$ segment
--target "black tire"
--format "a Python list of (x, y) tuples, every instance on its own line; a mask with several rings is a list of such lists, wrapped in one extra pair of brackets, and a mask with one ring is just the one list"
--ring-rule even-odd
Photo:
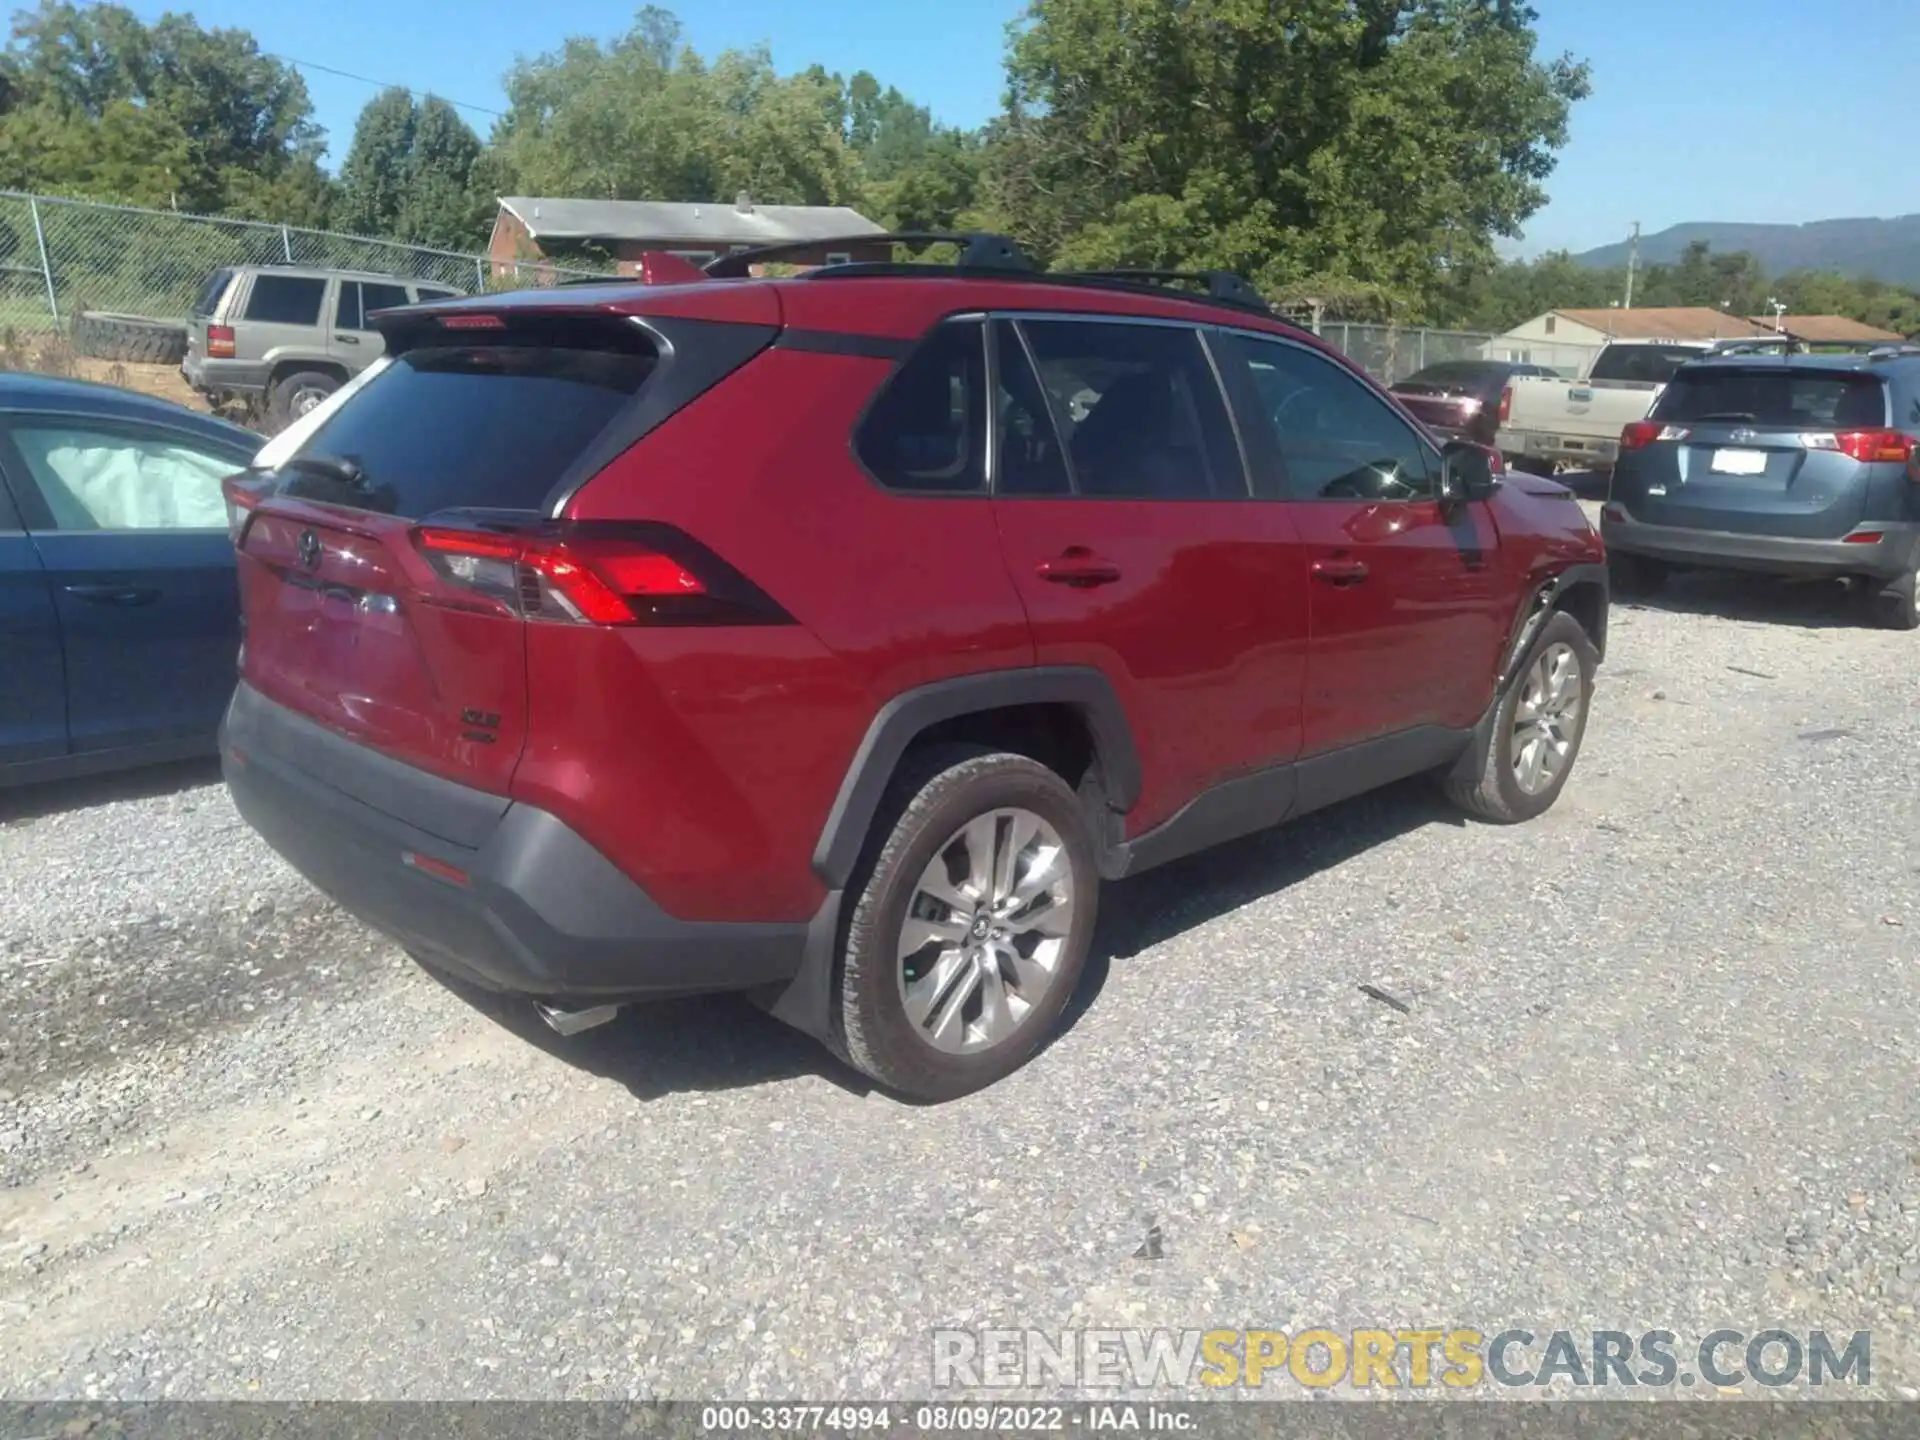
[(81, 312), (74, 320), (72, 341), (79, 355), (97, 359), (129, 363), (177, 365), (185, 358), (188, 342), (186, 326), (180, 322), (94, 312)]
[[(890, 1090), (921, 1100), (948, 1100), (988, 1086), (1022, 1066), (1053, 1031), (1080, 978), (1093, 935), (1100, 879), (1083, 802), (1059, 775), (1026, 756), (967, 748), (948, 748), (923, 755), (903, 771), (876, 823), (876, 841), (848, 890), (852, 902), (838, 978), (839, 1048), (849, 1062)], [(908, 1016), (897, 947), (923, 872), (969, 821), (1010, 806), (1024, 809), (1048, 823), (1059, 837), (1071, 883), (1072, 911), (1051, 982), (1006, 1039), (988, 1048), (962, 1055), (937, 1049)]]
[[(1576, 765), (1590, 711), (1598, 656), (1589, 636), (1573, 616), (1563, 611), (1552, 614), (1533, 642), (1514, 682), (1498, 699), (1488, 742), (1466, 755), (1444, 780), (1449, 797), (1465, 810), (1491, 823), (1512, 824), (1534, 819), (1552, 807)], [(1558, 771), (1541, 790), (1528, 791), (1516, 775), (1514, 747), (1516, 714), (1525, 696), (1535, 664), (1556, 646), (1570, 647), (1579, 672), (1579, 712), (1566, 738), (1571, 742)]]
[(1911, 569), (1895, 580), (1880, 582), (1868, 580), (1867, 600), (1873, 622), (1884, 628), (1905, 631), (1920, 629), (1920, 598), (1915, 570)]
[(269, 408), (271, 421), (276, 429), (284, 428), (305, 413), (311, 405), (301, 408), (307, 397), (317, 395), (319, 401), (337, 391), (344, 382), (337, 375), (315, 370), (300, 370), (287, 373), (273, 383), (270, 394)]
[(1612, 551), (1608, 557), (1611, 586), (1615, 593), (1625, 597), (1655, 595), (1664, 587), (1672, 572), (1671, 567), (1665, 562), (1640, 555)]

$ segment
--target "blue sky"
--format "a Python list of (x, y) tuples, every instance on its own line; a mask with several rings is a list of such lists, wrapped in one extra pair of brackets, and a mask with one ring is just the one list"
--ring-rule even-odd
[[(1548, 187), (1552, 202), (1531, 221), (1519, 250), (1583, 249), (1622, 238), (1636, 219), (1648, 233), (1684, 220), (1797, 221), (1920, 212), (1920, 171), (1911, 164), (1913, 59), (1920, 54), (1920, 2), (1900, 0), (1536, 0), (1543, 52), (1571, 51), (1594, 65), (1594, 95), (1575, 109), (1571, 140)], [(262, 6), (255, 0), (186, 0), (201, 23), (250, 28), (268, 51), (496, 109), (505, 106), (500, 80), (516, 56), (554, 48), (568, 35), (611, 36), (625, 29), (636, 6), (620, 0), (480, 0), (341, 0)], [(979, 124), (999, 107), (1004, 29), (1021, 8), (1019, 0), (705, 0), (675, 5), (692, 43), (704, 53), (766, 41), (783, 72), (818, 62), (845, 73), (867, 68), (956, 124)], [(371, 86), (308, 69), (307, 80), (339, 161)], [(163, 6), (134, 0), (136, 10), (152, 19)], [(483, 135), (492, 121), (468, 111)]]

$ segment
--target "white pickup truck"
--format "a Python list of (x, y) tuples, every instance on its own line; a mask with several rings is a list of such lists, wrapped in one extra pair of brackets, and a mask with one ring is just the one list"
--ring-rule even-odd
[(1499, 400), (1496, 445), (1512, 468), (1550, 476), (1558, 465), (1610, 470), (1617, 455), (1619, 435), (1626, 424), (1645, 418), (1665, 384), (1682, 364), (1711, 354), (1780, 352), (1801, 347), (1784, 338), (1705, 342), (1641, 341), (1610, 343), (1601, 349), (1580, 379), (1513, 376)]

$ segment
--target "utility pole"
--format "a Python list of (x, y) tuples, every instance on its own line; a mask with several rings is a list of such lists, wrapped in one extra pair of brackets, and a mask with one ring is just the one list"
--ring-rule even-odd
[(1622, 309), (1631, 309), (1633, 301), (1633, 292), (1638, 260), (1638, 243), (1641, 229), (1640, 222), (1635, 221), (1633, 225), (1629, 243), (1629, 250), (1624, 303)]

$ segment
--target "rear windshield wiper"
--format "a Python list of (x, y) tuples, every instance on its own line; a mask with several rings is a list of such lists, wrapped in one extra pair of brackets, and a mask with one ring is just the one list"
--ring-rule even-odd
[(368, 488), (368, 481), (364, 471), (354, 460), (318, 454), (303, 454), (295, 456), (283, 463), (281, 470), (309, 473), (355, 489)]
[[(375, 485), (359, 463), (351, 458), (314, 454), (300, 454), (283, 463), (280, 470), (291, 475), (283, 493), (293, 498), (302, 498), (385, 513), (396, 513), (398, 496), (391, 485)], [(309, 477), (318, 484), (302, 483), (302, 477)], [(339, 498), (339, 491), (346, 491), (346, 498)]]

